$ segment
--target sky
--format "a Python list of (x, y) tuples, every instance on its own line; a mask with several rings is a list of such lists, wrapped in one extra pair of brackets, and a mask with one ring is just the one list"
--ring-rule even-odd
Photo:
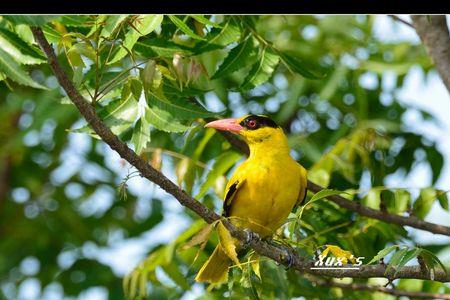
[[(101, 262), (112, 267), (113, 271), (119, 276), (123, 276), (132, 270), (146, 255), (147, 249), (157, 244), (170, 242), (189, 225), (189, 221), (180, 214), (182, 209), (178, 202), (164, 194), (161, 190), (139, 176), (128, 181), (129, 191), (139, 197), (138, 203), (144, 216), (149, 210), (149, 202), (152, 196), (164, 199), (163, 205), (167, 213), (163, 222), (151, 230), (136, 238), (123, 240), (120, 235), (111, 239), (109, 248), (100, 248), (92, 243), (86, 243), (82, 249), (83, 255), (97, 259)], [(450, 95), (436, 72), (431, 72), (424, 81), (424, 75), (420, 68), (413, 68), (407, 75), (404, 85), (398, 92), (397, 97), (401, 102), (424, 110), (432, 114), (439, 120), (438, 125), (424, 121), (419, 113), (413, 109), (409, 110), (405, 117), (405, 122), (411, 131), (424, 133), (437, 143), (437, 147), (444, 156), (445, 165), (436, 186), (441, 189), (450, 190), (450, 119), (447, 115), (450, 111)], [(386, 16), (377, 16), (374, 25), (374, 33), (379, 39), (387, 41), (410, 41), (416, 43), (421, 43), (414, 30), (403, 24), (396, 22)], [(70, 176), (70, 172), (77, 172), (84, 164), (83, 155), (85, 147), (89, 147), (89, 138), (80, 134), (70, 133), (70, 143), (74, 143), (78, 147), (70, 147), (72, 152), (67, 153), (65, 163), (61, 165), (59, 175), (57, 170), (54, 176), (55, 180), (62, 180), (61, 175)], [(431, 169), (425, 164), (418, 164), (408, 176), (397, 174), (390, 176), (385, 183), (388, 187), (407, 187), (414, 190), (431, 185)], [(435, 243), (445, 243), (450, 244), (450, 238), (414, 229), (408, 227), (408, 230), (420, 244)], [(38, 281), (30, 279), (25, 281), (20, 287), (19, 294), (21, 299), (34, 299), (39, 294), (40, 286)], [(426, 220), (432, 222), (450, 226), (450, 212), (445, 212), (436, 202)], [(128, 173), (122, 166), (119, 155), (105, 146), (106, 156), (106, 164), (123, 177)], [(95, 203), (95, 207), (85, 213), (94, 213), (108, 206), (108, 187), (105, 187), (104, 193), (96, 196), (92, 199), (91, 204)], [(78, 299), (107, 299), (107, 290), (100, 287), (94, 287), (81, 294)], [(61, 286), (53, 285), (44, 289), (44, 299), (60, 299), (62, 292)], [(204, 291), (200, 285), (196, 285), (182, 298), (186, 300), (193, 299)], [(74, 253), (65, 252), (58, 258), (62, 264), (70, 265), (76, 258)], [(94, 166), (85, 176), (102, 176)], [(172, 168), (169, 164), (165, 164), (162, 171), (166, 174), (173, 175)], [(387, 72), (383, 77), (383, 84), (389, 85), (389, 81), (394, 79)], [(450, 253), (442, 253), (441, 259), (450, 260)], [(399, 15), (403, 19), (410, 21), (409, 16)], [(161, 272), (157, 274), (164, 280), (165, 275)], [(362, 84), (372, 84), (368, 78)], [(76, 193), (76, 185), (70, 188)]]

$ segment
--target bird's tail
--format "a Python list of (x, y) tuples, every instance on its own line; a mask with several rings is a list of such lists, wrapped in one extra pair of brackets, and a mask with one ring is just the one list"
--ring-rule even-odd
[(212, 284), (219, 284), (228, 281), (228, 270), (231, 263), (230, 259), (219, 244), (216, 247), (214, 251), (207, 261), (204, 264), (198, 273), (195, 279), (198, 282), (208, 282)]

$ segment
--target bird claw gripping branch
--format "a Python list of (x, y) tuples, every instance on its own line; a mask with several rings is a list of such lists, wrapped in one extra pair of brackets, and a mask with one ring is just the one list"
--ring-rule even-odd
[(245, 240), (242, 245), (243, 248), (245, 249), (249, 247), (251, 243), (254, 239), (261, 240), (261, 238), (258, 234), (247, 228), (246, 228), (242, 231), (244, 232), (246, 236)]

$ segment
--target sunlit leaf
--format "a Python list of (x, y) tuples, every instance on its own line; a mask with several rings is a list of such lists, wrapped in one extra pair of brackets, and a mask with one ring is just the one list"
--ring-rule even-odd
[(169, 19), (184, 33), (190, 37), (194, 39), (200, 40), (204, 40), (204, 38), (198, 35), (183, 21), (176, 16), (174, 15), (168, 15)]
[(2, 50), (3, 50), (13, 57), (18, 63), (23, 64), (38, 64), (42, 63), (46, 61), (45, 57), (40, 50), (30, 45), (25, 42), (18, 36), (14, 33), (5, 29), (0, 28), (0, 46)]
[(394, 192), (395, 205), (395, 209), (396, 213), (401, 213), (407, 211), (408, 211), (411, 201), (411, 196), (409, 192), (408, 191), (399, 189)]
[(244, 81), (239, 89), (247, 90), (266, 82), (270, 77), (278, 64), (279, 60), (279, 56), (269, 49), (264, 48), (259, 59), (252, 67)]
[(346, 194), (345, 193), (347, 192), (330, 189), (323, 189), (318, 192), (314, 194), (314, 196), (306, 203), (310, 204), (321, 199), (334, 195)]
[[(136, 119), (138, 111), (138, 105), (136, 101), (131, 97), (126, 99), (120, 99), (112, 101), (98, 111), (98, 115), (102, 120), (104, 124), (110, 128), (113, 133), (117, 135), (121, 133), (130, 128)], [(74, 132), (80, 132), (89, 133), (93, 136), (99, 138), (93, 132), (88, 125), (74, 130)]]
[(211, 77), (211, 79), (216, 79), (230, 74), (246, 66), (250, 62), (249, 59), (254, 53), (254, 45), (253, 40), (250, 36), (245, 40), (229, 51), (229, 52), (224, 60), (220, 65), (216, 71)]
[(408, 251), (408, 248), (403, 248), (394, 253), (389, 262), (387, 266), (388, 266), (388, 270), (390, 268), (396, 268), (399, 264)]
[(163, 15), (140, 15), (134, 22), (134, 27), (130, 28), (125, 36), (122, 46), (115, 54), (113, 58), (109, 62), (110, 65), (118, 61), (128, 54), (127, 48), (130, 51), (141, 36), (145, 36), (155, 30), (161, 23), (163, 19)]
[(213, 26), (211, 27), (221, 28), (222, 26), (214, 22), (213, 22), (206, 18), (202, 15), (191, 15), (189, 16), (193, 18), (197, 21), (203, 24)]
[(28, 86), (41, 89), (47, 89), (46, 87), (36, 82), (28, 75), (26, 71), (22, 69), (20, 65), (7, 53), (4, 50), (0, 49), (0, 71), (6, 75), (10, 79), (14, 81), (19, 84)]
[(61, 33), (57, 31), (52, 27), (48, 25), (46, 25), (42, 27), (42, 31), (43, 31), (46, 38), (50, 43), (58, 43), (61, 41), (62, 37)]
[(105, 24), (102, 29), (100, 33), (100, 36), (106, 38), (110, 38), (112, 35), (119, 27), (127, 17), (127, 15), (112, 15), (107, 17)]
[(432, 188), (425, 188), (421, 189), (419, 198), (414, 202), (413, 207), (413, 211), (414, 215), (421, 219), (424, 219), (425, 217), (429, 212), (433, 204), (433, 203), (436, 199), (436, 190)]
[(197, 54), (219, 49), (227, 45), (237, 41), (240, 37), (241, 33), (240, 28), (233, 21), (229, 21), (221, 28), (213, 28), (205, 37), (206, 41), (201, 41), (196, 44), (195, 51)]
[(150, 127), (146, 120), (146, 118), (140, 118), (136, 123), (134, 128), (133, 133), (131, 140), (134, 145), (135, 149), (135, 151), (138, 155), (142, 153), (143, 149), (145, 149), (147, 145), (147, 144), (150, 140)]
[(156, 105), (150, 105), (152, 106), (146, 107), (145, 114), (146, 121), (157, 129), (168, 132), (184, 132), (190, 129), (191, 127), (183, 124), (169, 112), (160, 108)]
[(193, 120), (197, 118), (202, 118), (215, 117), (216, 113), (209, 112), (201, 106), (193, 103), (186, 99), (176, 98), (167, 98), (160, 93), (150, 93), (148, 96), (147, 103), (151, 106), (156, 106), (161, 110), (169, 112), (175, 118), (182, 120)]
[(393, 251), (399, 247), (397, 245), (393, 245), (393, 246), (388, 247), (379, 251), (376, 256), (375, 256), (366, 264), (371, 264), (375, 262), (377, 262), (386, 256)]

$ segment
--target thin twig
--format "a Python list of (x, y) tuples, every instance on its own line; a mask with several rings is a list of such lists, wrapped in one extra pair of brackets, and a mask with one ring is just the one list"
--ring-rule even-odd
[(397, 21), (404, 24), (404, 25), (408, 26), (413, 29), (414, 29), (414, 26), (410, 23), (406, 21), (395, 15), (387, 15), (390, 17), (396, 21)]

